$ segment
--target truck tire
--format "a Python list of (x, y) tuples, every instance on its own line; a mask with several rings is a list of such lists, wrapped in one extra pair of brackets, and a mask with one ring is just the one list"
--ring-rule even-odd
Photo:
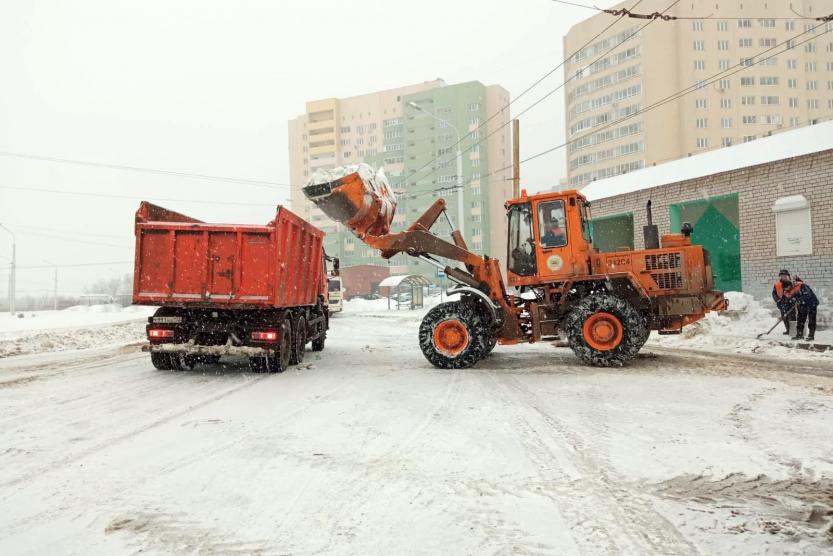
[(302, 363), (305, 355), (307, 339), (307, 330), (305, 317), (302, 314), (295, 322), (293, 328), (294, 333), (290, 358), (290, 364), (296, 365)]
[(469, 304), (457, 302), (447, 302), (432, 308), (423, 319), (419, 331), (419, 344), (424, 356), (435, 367), (446, 369), (461, 369), (471, 367), (486, 354), (489, 341), (489, 324), (475, 307)]
[(290, 355), (292, 343), (291, 334), (291, 327), (288, 319), (285, 319), (280, 326), (280, 339), (278, 345), (272, 354), (260, 356), (253, 356), (249, 358), (249, 366), (252, 371), (258, 373), (279, 373), (284, 371), (290, 366)]
[(635, 358), (646, 339), (646, 324), (642, 315), (628, 302), (610, 294), (595, 294), (581, 300), (567, 316), (564, 327), (571, 349), (585, 364), (601, 367), (621, 367)]
[(151, 352), (151, 361), (154, 367), (158, 370), (173, 370), (173, 364), (170, 357), (170, 354), (165, 352)]

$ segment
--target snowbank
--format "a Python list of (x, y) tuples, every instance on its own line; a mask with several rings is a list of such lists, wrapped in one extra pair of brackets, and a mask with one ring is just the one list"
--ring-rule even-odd
[[(781, 358), (811, 359), (826, 358), (833, 360), (833, 353), (816, 353), (795, 347), (787, 336), (783, 335), (784, 327), (779, 324), (770, 334), (758, 339), (758, 334), (765, 334), (778, 320), (777, 314), (763, 306), (749, 294), (728, 291), (725, 295), (729, 301), (729, 311), (722, 314), (710, 312), (704, 319), (685, 328), (680, 336), (660, 336), (653, 333), (648, 343), (661, 346), (756, 355), (763, 355)], [(816, 342), (820, 344), (833, 345), (833, 331), (816, 331)]]
[(135, 306), (124, 307), (114, 304), (76, 306), (60, 311), (47, 311), (21, 312), (22, 318), (4, 314), (0, 318), (0, 357), (120, 345), (145, 339), (144, 325), (148, 316), (153, 313), (155, 307)]

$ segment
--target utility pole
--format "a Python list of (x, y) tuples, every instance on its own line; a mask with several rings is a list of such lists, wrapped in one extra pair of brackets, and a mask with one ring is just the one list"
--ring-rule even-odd
[(58, 307), (58, 265), (46, 259), (41, 259), (46, 263), (54, 267), (54, 272), (53, 295), (53, 310), (57, 311)]
[(519, 119), (516, 118), (512, 120), (513, 159), (513, 198), (517, 198), (520, 197), (520, 157), (519, 134)]
[(16, 275), (15, 277), (16, 267), (16, 239), (14, 233), (8, 228), (2, 224), (0, 224), (0, 228), (2, 228), (9, 232), (12, 237), (12, 256), (9, 281), (9, 307), (11, 316), (15, 314), (15, 283)]

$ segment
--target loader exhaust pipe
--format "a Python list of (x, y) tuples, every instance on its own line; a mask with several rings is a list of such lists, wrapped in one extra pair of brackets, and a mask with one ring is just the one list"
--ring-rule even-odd
[(652, 200), (647, 201), (646, 209), (647, 225), (643, 227), (644, 245), (644, 249), (659, 249), (660, 245), (659, 236), (659, 231), (657, 226), (653, 224), (652, 217)]

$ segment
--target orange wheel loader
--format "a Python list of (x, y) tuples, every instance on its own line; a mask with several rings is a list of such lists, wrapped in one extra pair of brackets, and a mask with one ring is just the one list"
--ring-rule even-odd
[[(457, 285), (448, 294), (459, 294), (459, 299), (436, 306), (426, 313), (419, 330), (419, 346), (430, 363), (441, 368), (468, 368), (490, 354), (496, 343), (505, 345), (566, 339), (574, 352), (585, 364), (619, 368), (634, 358), (654, 330), (661, 334), (679, 334), (684, 326), (703, 318), (707, 312), (726, 309), (727, 303), (722, 293), (716, 290), (708, 252), (690, 242), (691, 226), (685, 225), (680, 233), (660, 236), (651, 219), (649, 202), (645, 249), (600, 253), (591, 243), (588, 200), (575, 190), (522, 196), (506, 202), (508, 225), (507, 282), (517, 293), (507, 292), (497, 259), (469, 251), (460, 231), (453, 228), (444, 199), (439, 199), (406, 230), (392, 234), (390, 227), (397, 201), (383, 177), (365, 168), (328, 181), (313, 181), (304, 188), (304, 194), (328, 216), (344, 225), (386, 259), (402, 252), (442, 269)], [(432, 233), (430, 229), (442, 215), (452, 229), (450, 242)]]

